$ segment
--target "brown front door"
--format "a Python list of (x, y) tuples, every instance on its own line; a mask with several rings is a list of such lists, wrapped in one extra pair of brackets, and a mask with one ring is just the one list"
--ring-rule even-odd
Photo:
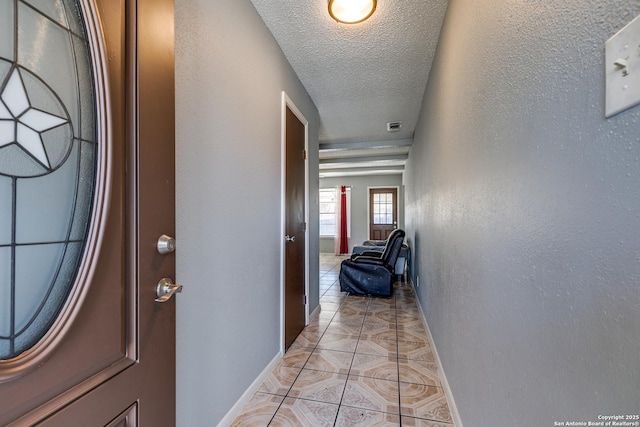
[[(6, 265), (11, 285), (0, 311), (9, 306), (11, 319), (0, 318), (0, 349), (10, 356), (0, 358), (0, 426), (175, 426), (175, 297), (163, 303), (156, 302), (156, 286), (161, 278), (175, 278), (175, 254), (161, 255), (156, 247), (159, 235), (174, 235), (174, 93), (173, 0), (82, 0), (78, 2), (84, 18), (75, 23), (72, 2), (25, 2), (18, 0), (3, 3), (2, 12), (13, 17), (3, 22), (19, 25), (8, 33), (13, 49), (0, 50), (0, 89), (12, 87), (0, 94), (0, 119), (5, 119), (3, 130), (13, 125), (24, 132), (0, 149), (0, 165), (5, 166), (3, 156), (24, 156), (25, 169), (0, 172), (0, 188), (7, 179), (13, 184), (13, 207), (4, 218), (0, 200), (0, 219), (9, 218), (13, 232), (0, 234), (0, 257), (9, 253), (7, 264), (0, 259), (0, 277), (4, 280)], [(30, 325), (41, 322), (35, 314), (30, 322), (25, 295), (41, 293), (51, 300), (66, 280), (72, 284), (58, 314), (45, 322), (44, 335), (32, 345), (18, 351)], [(39, 222), (55, 222), (53, 204), (73, 218), (57, 237), (48, 227), (28, 226), (25, 221), (46, 211)], [(74, 207), (68, 210), (55, 194), (66, 186), (57, 184), (63, 175), (79, 176), (85, 167), (95, 168), (95, 187), (89, 188), (90, 176), (76, 179), (62, 199), (76, 200)], [(63, 258), (78, 251), (77, 262), (62, 263), (49, 274), (49, 260), (55, 264), (58, 254), (52, 248), (59, 248)], [(35, 120), (28, 122), (19, 101), (27, 99)], [(27, 96), (21, 96), (20, 80), (8, 80), (16, 69)], [(77, 54), (89, 43), (89, 60)], [(67, 155), (58, 147), (71, 141)], [(30, 235), (41, 228), (42, 241)], [(23, 126), (39, 131), (42, 148), (35, 134)], [(63, 93), (79, 93), (78, 102)], [(43, 187), (41, 196), (26, 193)], [(88, 226), (83, 225), (83, 213), (91, 219)], [(93, 208), (88, 210), (82, 206), (93, 199)], [(97, 119), (92, 123), (87, 119), (95, 110)], [(69, 77), (84, 70), (87, 77)], [(37, 288), (40, 277), (45, 287)], [(86, 34), (79, 23), (86, 22)], [(34, 312), (44, 311), (35, 304)]]
[(286, 169), (285, 198), (285, 306), (284, 310), (285, 336), (285, 350), (289, 347), (305, 326), (305, 310), (306, 306), (305, 295), (305, 271), (306, 267), (305, 242), (305, 143), (306, 131), (305, 126), (287, 105), (286, 110)]
[(375, 240), (386, 240), (391, 231), (397, 228), (397, 188), (372, 188), (369, 190), (370, 234), (370, 239)]

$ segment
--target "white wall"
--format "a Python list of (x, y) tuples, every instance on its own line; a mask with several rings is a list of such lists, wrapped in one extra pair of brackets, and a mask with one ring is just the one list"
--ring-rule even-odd
[[(281, 91), (285, 91), (310, 122), (310, 194), (317, 194), (318, 184), (318, 115), (315, 107), (249, 0), (176, 0), (177, 237), (177, 279), (185, 288), (177, 304), (177, 423), (181, 426), (213, 426), (219, 422), (280, 349), (281, 195)], [(318, 209), (312, 202), (310, 215), (311, 309), (318, 305)]]
[[(368, 187), (398, 187), (398, 228), (404, 228), (404, 188), (402, 182), (402, 175), (395, 175), (357, 176), (348, 176), (336, 178), (324, 178), (320, 179), (320, 188), (334, 188), (344, 185), (351, 186), (351, 237), (349, 240), (349, 251), (351, 252), (354, 245), (360, 245), (364, 240), (369, 240), (368, 227), (368, 206), (369, 201), (368, 196)], [(320, 243), (320, 252), (334, 253), (334, 239), (323, 237)]]
[(465, 426), (553, 426), (555, 421), (598, 421), (598, 415), (637, 414), (639, 410), (640, 370), (640, 106), (609, 119), (604, 119), (604, 42), (640, 13), (638, 0), (502, 1), (451, 0), (442, 32), (406, 174), (407, 226), (421, 285), (417, 290)]

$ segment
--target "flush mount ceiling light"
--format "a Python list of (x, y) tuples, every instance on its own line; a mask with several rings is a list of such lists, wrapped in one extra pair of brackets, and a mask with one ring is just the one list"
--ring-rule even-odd
[(353, 24), (361, 22), (369, 18), (374, 12), (376, 8), (376, 0), (329, 0), (329, 12), (332, 18), (339, 22), (347, 24)]

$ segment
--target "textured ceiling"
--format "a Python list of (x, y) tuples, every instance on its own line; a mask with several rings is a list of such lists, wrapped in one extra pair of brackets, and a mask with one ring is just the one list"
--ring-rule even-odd
[[(327, 10), (328, 0), (250, 0), (281, 47), (285, 55), (318, 108), (320, 116), (321, 174), (324, 149), (328, 143), (334, 151), (343, 143), (345, 152), (363, 146), (352, 148), (349, 143), (369, 143), (373, 147), (380, 147), (379, 141), (388, 141), (387, 145), (394, 145), (389, 140), (406, 140), (412, 138), (447, 4), (447, 0), (379, 0), (376, 11), (370, 19), (362, 23), (353, 25), (339, 24), (330, 17)], [(374, 156), (377, 162), (381, 154), (365, 153), (360, 165), (375, 173), (367, 156)], [(402, 121), (402, 128), (395, 132), (387, 132), (387, 122)], [(353, 162), (357, 163), (358, 156), (349, 155)]]

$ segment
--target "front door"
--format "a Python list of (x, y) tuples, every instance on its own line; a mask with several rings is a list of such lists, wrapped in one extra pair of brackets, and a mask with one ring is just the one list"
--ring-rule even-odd
[(369, 188), (369, 202), (370, 222), (369, 226), (370, 232), (370, 239), (375, 240), (386, 240), (388, 236), (397, 226), (397, 188)]
[(0, 10), (0, 426), (170, 426), (175, 424), (175, 298), (156, 303), (159, 280), (175, 277), (175, 256), (170, 250), (158, 251), (158, 236), (174, 234), (174, 95), (173, 0), (2, 0)]
[(305, 166), (305, 151), (306, 127), (288, 105), (286, 105), (285, 121), (286, 137), (285, 222), (285, 304), (284, 310), (285, 336), (285, 350), (289, 347), (305, 326), (306, 317), (306, 242), (305, 195), (306, 191)]

